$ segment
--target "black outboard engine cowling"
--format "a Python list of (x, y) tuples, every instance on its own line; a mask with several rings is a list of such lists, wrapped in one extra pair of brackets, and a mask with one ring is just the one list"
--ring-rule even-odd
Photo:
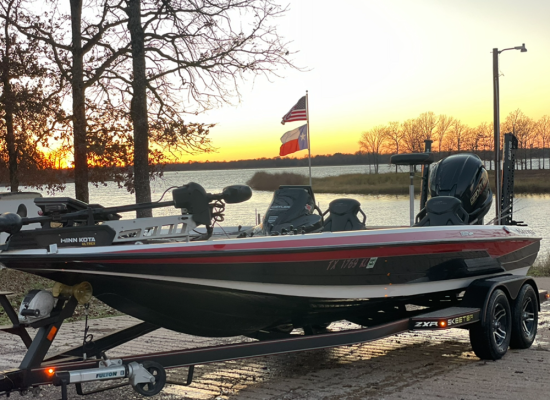
[[(489, 184), (488, 174), (482, 162), (478, 156), (473, 154), (464, 153), (450, 156), (430, 166), (429, 187), (431, 198), (447, 196), (454, 197), (460, 200), (462, 208), (468, 215), (464, 222), (471, 224), (483, 224), (483, 218), (490, 209), (492, 202), (492, 193)], [(417, 216), (417, 221), (421, 220), (426, 214), (426, 208)]]
[(263, 219), (263, 234), (268, 235), (290, 233), (291, 229), (297, 230), (297, 233), (307, 233), (316, 231), (321, 229), (323, 225), (322, 215), (312, 214), (317, 208), (311, 187), (306, 185), (286, 186), (280, 186), (275, 192), (271, 203)]

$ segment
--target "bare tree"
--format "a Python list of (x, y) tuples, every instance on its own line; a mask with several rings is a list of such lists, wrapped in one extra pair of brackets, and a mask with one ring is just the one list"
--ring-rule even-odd
[(417, 120), (419, 129), (421, 133), (423, 140), (433, 140), (433, 135), (438, 123), (438, 119), (432, 111), (423, 113), (419, 116)]
[(246, 77), (277, 76), (281, 67), (287, 66), (294, 67), (289, 60), (290, 53), (271, 22), (286, 11), (271, 0), (243, 0), (236, 2), (224, 0), (176, 0), (168, 2), (160, 2), (152, 0), (127, 0), (125, 4), (114, 5), (111, 9), (126, 12), (132, 48), (132, 68), (120, 71), (111, 70), (112, 76), (128, 86), (132, 99), (132, 121), (134, 125), (134, 138), (135, 190), (137, 202), (150, 200), (147, 150), (148, 142), (147, 117), (152, 115), (175, 126), (182, 126), (180, 114), (187, 113), (196, 114), (239, 98), (239, 86)]
[(482, 132), (477, 129), (477, 127), (474, 128), (468, 127), (465, 135), (464, 146), (462, 147), (473, 153), (478, 153), (482, 149), (484, 137)]
[[(476, 133), (479, 137), (479, 144), (483, 153), (483, 159), (485, 159), (487, 153), (492, 154), (494, 138), (493, 135), (494, 131), (493, 128), (493, 124), (486, 122), (479, 124), (475, 129)], [(489, 169), (493, 168), (492, 167), (492, 162), (493, 158), (491, 155), (489, 158)]]
[(376, 126), (370, 130), (362, 133), (361, 139), (359, 143), (361, 150), (364, 150), (368, 153), (372, 154), (373, 158), (373, 163), (376, 175), (379, 171), (379, 156), (381, 151), (387, 138), (387, 128), (383, 126)]
[(405, 121), (402, 125), (403, 137), (402, 141), (405, 147), (408, 152), (422, 152), (423, 148), (422, 133), (417, 119), (410, 119)]
[(541, 144), (542, 156), (541, 155), (542, 160), (541, 161), (542, 169), (545, 169), (545, 152), (546, 146), (550, 140), (550, 118), (547, 114), (538, 120), (535, 126), (535, 131), (539, 139)]
[(456, 150), (457, 152), (461, 152), (465, 143), (464, 143), (467, 139), (468, 132), (468, 127), (464, 124), (459, 121), (460, 120), (455, 119), (451, 125), (449, 132), (449, 140), (448, 142), (449, 146), (448, 148), (449, 152)]
[[(390, 153), (399, 154), (400, 149), (400, 145), (402, 141), (404, 133), (399, 122), (394, 121), (389, 123), (388, 127), (386, 129), (386, 134), (388, 146), (387, 147)], [(396, 174), (398, 171), (398, 167), (396, 164)]]
[[(71, 0), (71, 13), (67, 16), (57, 10), (58, 0), (51, 0), (51, 8), (44, 18), (40, 16), (30, 17), (18, 24), (17, 28), (28, 36), (42, 41), (50, 46), (52, 59), (57, 65), (62, 82), (69, 84), (73, 100), (73, 137), (64, 139), (71, 142), (74, 147), (75, 167), (75, 191), (78, 199), (89, 201), (88, 182), (96, 184), (112, 178), (132, 192), (144, 181), (146, 187), (139, 201), (146, 201), (150, 198), (148, 172), (159, 173), (158, 167), (150, 168), (148, 163), (166, 162), (174, 153), (165, 153), (158, 148), (169, 151), (188, 152), (212, 151), (212, 147), (208, 135), (211, 124), (185, 124), (180, 115), (181, 111), (172, 106), (170, 94), (181, 89), (175, 85), (169, 87), (162, 82), (155, 86), (156, 96), (147, 91), (148, 98), (141, 92), (141, 87), (150, 88), (160, 67), (156, 62), (150, 63), (147, 80), (143, 80), (143, 75), (135, 74), (135, 86), (132, 53), (137, 47), (132, 48), (131, 32), (124, 28), (129, 21), (127, 11), (135, 10), (136, 2), (127, 2), (127, 8), (124, 0), (91, 0), (87, 5), (86, 19), (82, 19), (83, 0)], [(162, 110), (150, 119), (139, 102), (139, 98), (148, 101), (154, 110)], [(138, 132), (137, 138), (129, 137), (134, 127)], [(150, 2), (154, 15), (158, 8), (158, 4)], [(115, 122), (108, 119), (109, 114), (120, 118)], [(156, 78), (173, 83), (164, 75)], [(88, 165), (103, 167), (89, 171)], [(122, 77), (123, 86), (115, 84)], [(169, 6), (167, 2), (163, 2), (160, 8)], [(135, 89), (142, 95), (134, 96)], [(149, 135), (154, 145), (149, 146)], [(71, 21), (70, 25), (59, 21)], [(155, 43), (147, 43), (152, 49)], [(135, 161), (135, 169), (129, 168)], [(147, 22), (154, 23), (154, 17)], [(164, 29), (157, 25), (159, 32)], [(138, 99), (135, 103), (128, 99)], [(135, 16), (141, 18), (139, 11)]]
[[(97, 12), (92, 21), (82, 19), (83, 0), (70, 0), (70, 16), (65, 15), (58, 8), (59, 0), (53, 0), (47, 3), (50, 7), (44, 16), (42, 10), (32, 15), (27, 6), (27, 16), (19, 21), (10, 21), (28, 38), (41, 41), (49, 46), (51, 53), (50, 58), (57, 65), (61, 87), (69, 84), (72, 95), (72, 114), (75, 179), (75, 194), (78, 200), (89, 202), (88, 180), (88, 139), (86, 129), (86, 90), (99, 82), (105, 71), (122, 55), (128, 53), (128, 44), (119, 48), (115, 48), (113, 38), (105, 38), (115, 29), (125, 23), (125, 20), (112, 13), (107, 0), (102, 4), (94, 0), (87, 6), (93, 11), (86, 14), (90, 16)], [(4, 14), (0, 16), (5, 20), (9, 19), (8, 15)], [(70, 20), (70, 24), (63, 23)]]
[(513, 133), (518, 140), (518, 148), (521, 150), (522, 158), (518, 160), (520, 164), (520, 168), (525, 169), (527, 168), (527, 150), (531, 137), (534, 132), (534, 124), (532, 120), (523, 113), (520, 109), (511, 112), (506, 118), (502, 126), (501, 131)]
[[(45, 169), (52, 166), (42, 149), (48, 146), (49, 140), (61, 127), (60, 123), (65, 117), (61, 107), (59, 93), (51, 89), (56, 78), (44, 63), (45, 49), (35, 40), (26, 41), (13, 27), (11, 20), (18, 22), (21, 0), (7, 0), (0, 3), (0, 13), (10, 18), (0, 20), (3, 29), (0, 35), (2, 46), (0, 50), (1, 58), (1, 90), (0, 102), (4, 119), (0, 124), (2, 144), (7, 150), (1, 158), (8, 166), (11, 193), (19, 190), (20, 178), (22, 175), (27, 185), (40, 186), (37, 173), (42, 177)], [(54, 179), (49, 187), (53, 189), (61, 184), (61, 180)]]
[[(147, 86), (144, 31), (141, 19), (141, 0), (128, 0), (125, 10), (128, 16), (128, 28), (131, 38), (132, 60), (132, 72), (133, 76), (132, 83), (131, 117), (134, 128), (134, 171), (135, 177), (134, 184), (136, 196), (136, 202), (151, 202), (151, 197), (149, 175), (149, 146), (147, 96)], [(137, 211), (137, 217), (151, 217), (153, 213), (151, 209)]]
[(438, 152), (441, 153), (442, 146), (444, 138), (449, 129), (453, 122), (453, 118), (446, 115), (439, 115), (436, 128), (435, 126), (435, 135), (437, 139), (438, 143)]

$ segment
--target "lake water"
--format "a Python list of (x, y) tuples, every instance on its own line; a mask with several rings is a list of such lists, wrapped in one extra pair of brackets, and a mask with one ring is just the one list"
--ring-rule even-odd
[[(195, 182), (201, 184), (207, 192), (218, 193), (226, 186), (234, 184), (245, 184), (257, 171), (276, 172), (293, 172), (308, 175), (308, 167), (296, 168), (258, 169), (166, 172), (164, 177), (151, 182), (153, 201), (159, 200), (165, 190), (173, 186), (180, 186), (189, 182)], [(402, 225), (409, 225), (409, 200), (407, 196), (367, 195), (349, 194), (315, 194), (316, 200), (322, 210), (327, 209), (329, 202), (337, 198), (344, 197), (354, 198), (361, 202), (362, 208), (367, 216), (367, 224), (375, 226)], [(545, 222), (550, 213), (550, 196), (540, 196), (523, 196), (515, 198), (514, 219), (518, 221), (524, 221), (543, 237), (542, 246), (543, 252), (550, 253), (550, 225)], [(244, 203), (227, 205), (224, 225), (254, 225), (258, 213), (263, 216), (272, 198), (273, 192), (254, 191), (251, 199)], [(114, 182), (98, 188), (90, 185), (90, 202), (110, 206), (130, 204), (134, 203), (134, 196), (123, 189), (119, 189)], [(369, 166), (356, 166), (320, 167), (312, 167), (312, 177), (322, 177), (356, 173), (369, 173)], [(176, 214), (180, 211), (173, 208), (154, 209), (154, 216)], [(64, 192), (56, 195), (74, 197), (74, 185), (69, 184)], [(490, 209), (486, 222), (494, 216), (494, 209)], [(162, 200), (171, 200), (171, 195), (169, 191)], [(125, 213), (123, 218), (132, 218), (134, 213)], [(415, 214), (419, 208), (419, 200), (415, 200)], [(386, 172), (389, 167), (381, 165)], [(48, 196), (44, 191), (43, 196)]]

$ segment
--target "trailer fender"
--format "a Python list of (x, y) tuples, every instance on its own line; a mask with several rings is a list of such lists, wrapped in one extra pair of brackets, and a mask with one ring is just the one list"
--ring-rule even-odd
[[(538, 293), (538, 288), (536, 283), (532, 277), (511, 275), (503, 275), (495, 277), (478, 279), (471, 283), (466, 290), (460, 306), (467, 307), (477, 307), (481, 309), (480, 316), (480, 321), (482, 325), (485, 323), (487, 306), (492, 293), (498, 288), (503, 290), (509, 298), (511, 305), (513, 304), (523, 286), (528, 282), (534, 289)], [(537, 305), (540, 312), (540, 298)]]

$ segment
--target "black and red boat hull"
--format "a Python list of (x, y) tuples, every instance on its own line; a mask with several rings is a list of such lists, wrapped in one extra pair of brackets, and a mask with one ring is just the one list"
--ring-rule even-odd
[(28, 272), (68, 284), (76, 284), (86, 280), (91, 283), (96, 297), (118, 310), (144, 320), (173, 330), (204, 336), (229, 336), (245, 334), (286, 324), (301, 326), (320, 324), (344, 318), (362, 322), (372, 313), (397, 305), (419, 303), (460, 291), (479, 277), (509, 273), (525, 275), (537, 256), (541, 240), (526, 229), (500, 226), (453, 226), (408, 228), (223, 240), (204, 242), (128, 245), (87, 248), (61, 248), (55, 253), (33, 250), (4, 251), (0, 256), (0, 261), (10, 268)]

